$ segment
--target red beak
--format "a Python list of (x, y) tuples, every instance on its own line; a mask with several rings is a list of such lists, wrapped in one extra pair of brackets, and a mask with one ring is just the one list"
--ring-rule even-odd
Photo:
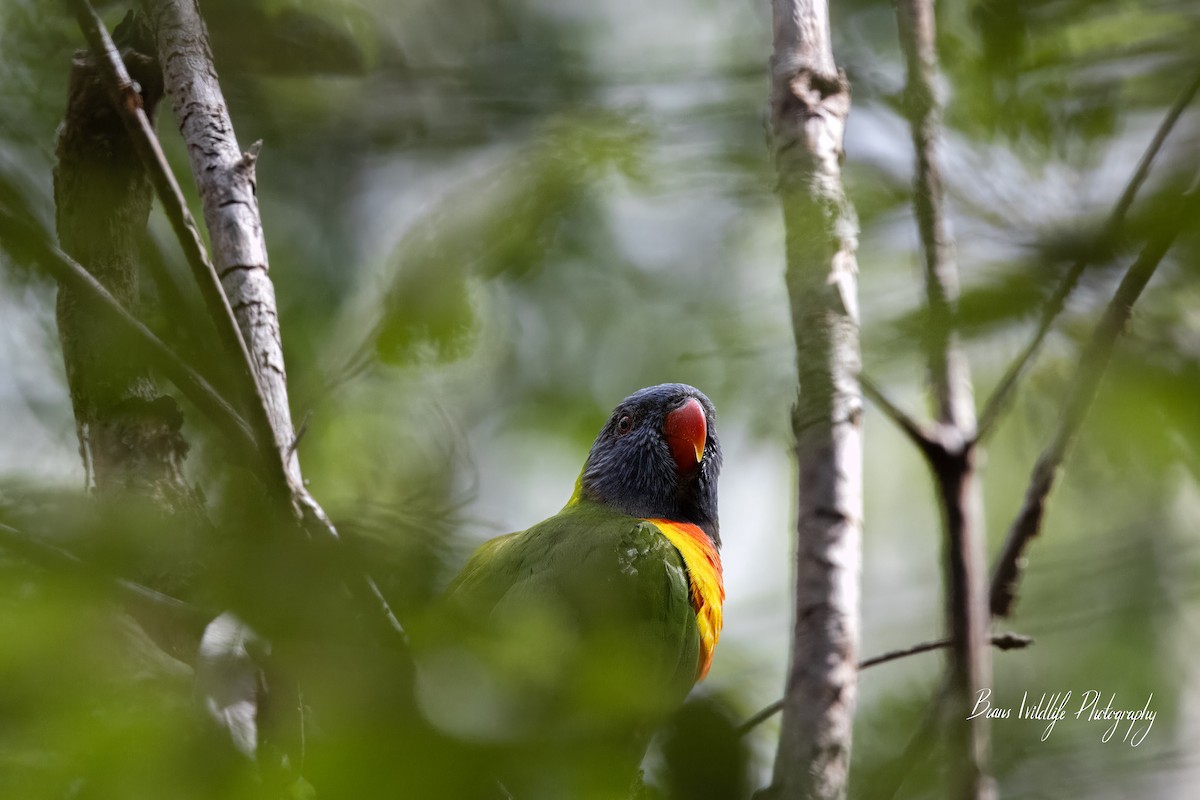
[(667, 414), (664, 423), (663, 432), (671, 453), (680, 472), (689, 472), (695, 469), (703, 457), (707, 436), (707, 425), (704, 410), (697, 399), (689, 398), (683, 405)]

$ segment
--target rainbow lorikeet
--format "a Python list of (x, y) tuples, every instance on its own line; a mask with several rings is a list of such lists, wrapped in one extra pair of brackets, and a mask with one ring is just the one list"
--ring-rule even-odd
[[(514, 670), (520, 682), (547, 684), (541, 677), (556, 670), (545, 665), (553, 660), (578, 681), (554, 683), (558, 693), (545, 703), (546, 716), (574, 714), (575, 718), (554, 728), (555, 733), (587, 727), (586, 717), (642, 715), (648, 726), (679, 706), (695, 682), (707, 675), (722, 627), (723, 587), (717, 507), (717, 483), (722, 461), (713, 404), (700, 390), (684, 384), (664, 384), (636, 391), (617, 406), (593, 443), (569, 501), (560, 512), (526, 530), (489, 540), (474, 553), (450, 589), (450, 600), (496, 627), (513, 620), (535, 620), (524, 627), (512, 622), (524, 637), (520, 652), (537, 651)], [(536, 714), (535, 702), (524, 696), (516, 705), (522, 714)]]

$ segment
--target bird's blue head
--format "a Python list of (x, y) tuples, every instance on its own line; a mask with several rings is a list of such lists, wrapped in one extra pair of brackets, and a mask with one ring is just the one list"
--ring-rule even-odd
[(579, 492), (587, 499), (638, 518), (659, 518), (698, 525), (719, 547), (720, 543), (717, 507), (717, 483), (722, 462), (713, 403), (700, 391), (690, 385), (674, 383), (640, 389), (617, 406), (594, 442), (581, 474)]

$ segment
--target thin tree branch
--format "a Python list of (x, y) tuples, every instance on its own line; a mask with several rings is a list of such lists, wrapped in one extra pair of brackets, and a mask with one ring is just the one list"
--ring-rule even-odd
[(907, 65), (906, 103), (915, 154), (914, 205), (923, 253), (925, 293), (929, 317), (925, 341), (930, 383), (941, 440), (954, 442), (956, 446), (925, 450), (937, 483), (943, 521), (946, 619), (951, 641), (947, 684), (955, 711), (948, 720), (951, 773), (955, 796), (980, 800), (995, 796), (995, 786), (989, 772), (988, 720), (968, 714), (970, 698), (990, 682), (986, 572), (982, 502), (976, 471), (974, 398), (968, 363), (957, 342), (956, 323), (959, 280), (953, 242), (945, 212), (941, 162), (938, 151), (942, 135), (942, 108), (938, 88), (938, 65), (933, 0), (897, 0), (896, 9), (900, 38)]
[[(56, 319), (87, 489), (105, 498), (140, 496), (153, 499), (153, 506), (173, 516), (181, 512), (199, 524), (204, 516), (202, 499), (183, 473), (188, 445), (180, 426), (181, 416), (173, 399), (160, 392), (141, 353), (130, 353), (117, 325), (85, 295), (60, 284), (56, 304)], [(112, 107), (98, 59), (77, 52), (70, 66), (66, 107), (57, 142), (54, 190), (56, 232), (63, 251), (82, 265), (120, 304), (133, 309), (139, 296), (138, 243), (143, 239), (153, 197), (152, 188), (119, 116)], [(143, 82), (140, 97), (150, 117), (162, 93), (157, 64), (143, 52), (145, 43), (135, 25), (125, 24), (121, 32), (129, 69)]]
[[(1096, 253), (1094, 252), (1075, 261), (1043, 308), (1038, 326), (1031, 340), (1012, 362), (988, 399), (980, 416), (976, 438), (983, 439), (993, 431), (998, 419), (1006, 408), (1020, 380), (1065, 304), (1068, 297)], [(1146, 178), (1154, 161), (1179, 118), (1200, 91), (1200, 72), (1198, 72), (1181, 92), (1161, 122), (1104, 225), (1099, 241), (1106, 252), (1118, 236), (1126, 216)]]
[(974, 428), (972, 389), (966, 363), (957, 345), (954, 320), (959, 292), (959, 280), (953, 241), (944, 209), (944, 192), (939, 152), (942, 129), (941, 104), (937, 89), (938, 69), (935, 42), (936, 36), (932, 0), (899, 0), (896, 4), (902, 46), (906, 56), (908, 74), (905, 99), (914, 147), (915, 165), (913, 202), (921, 244), (925, 293), (929, 317), (925, 338), (925, 348), (929, 366), (929, 381), (939, 423), (964, 431)]
[(174, 384), (233, 443), (236, 452), (254, 454), (258, 452), (253, 434), (234, 408), (198, 373), (184, 362), (176, 353), (119, 303), (98, 280), (80, 265), (52, 244), (42, 232), (0, 208), (0, 231), (8, 238), (19, 239), (27, 246), (29, 255), (62, 284), (86, 294), (101, 305), (146, 351), (153, 365)]
[(794, 620), (781, 729), (770, 793), (780, 797), (841, 798), (846, 793), (857, 685), (862, 507), (862, 413), (857, 296), (857, 219), (842, 187), (841, 168), (843, 134), (850, 107), (850, 85), (837, 69), (831, 48), (828, 9), (825, 0), (773, 0), (773, 54), (771, 60), (771, 130), (786, 237), (786, 275), (799, 378), (798, 395), (792, 418), (798, 474)]
[(215, 265), (206, 261), (197, 276), (207, 297), (212, 295), (214, 318), (225, 341), (240, 329), (237, 356), (253, 377), (254, 394), (258, 401), (252, 422), (277, 453), (291, 497), (299, 515), (312, 514), (337, 535), (304, 486), (297, 454), (291, 450), (294, 434), (274, 289), (268, 274), (267, 250), (258, 207), (254, 169), (260, 144), (241, 152), (214, 66), (205, 25), (194, 2), (178, 0), (143, 0), (142, 5), (156, 35), (165, 87), (185, 141), (213, 248)]
[(892, 402), (875, 382), (864, 373), (860, 373), (859, 379), (864, 395), (872, 401), (909, 439), (923, 453), (940, 446), (933, 434), (922, 424)]
[[(140, 98), (102, 22), (87, 0), (74, 0), (80, 24), (98, 60), (106, 64), (105, 73), (111, 93), (149, 173), (204, 296), (223, 348), (243, 369), (250, 422), (260, 456), (268, 465), (261, 475), (280, 498), (288, 501), (296, 520), (323, 539), (338, 541), (338, 533), (326, 514), (304, 486), (295, 449), (273, 287), (267, 274), (266, 248), (258, 215), (253, 173), (258, 146), (243, 154), (239, 151), (211, 60), (206, 31), (193, 3), (147, 2), (157, 34), (166, 90), (182, 123), (214, 245), (233, 290), (228, 289), (207, 257), (197, 229), (152, 128), (140, 105)], [(347, 581), (350, 588), (372, 608), (385, 636), (406, 644), (406, 634), (370, 575), (352, 574)], [(240, 313), (235, 315), (229, 298), (235, 299)], [(180, 113), (192, 105), (194, 113)]]
[(215, 268), (209, 259), (198, 229), (149, 119), (143, 108), (137, 84), (132, 80), (103, 22), (87, 0), (74, 0), (78, 21), (100, 68), (112, 98), (179, 242), (206, 304), (220, 344), (229, 359), (244, 372), (240, 388), (249, 400), (249, 422), (264, 454), (274, 451), (275, 434), (257, 383), (249, 354)]
[(990, 601), (992, 615), (1002, 617), (1008, 616), (1014, 604), (1025, 551), (1030, 541), (1040, 533), (1047, 499), (1063, 461), (1092, 403), (1119, 336), (1130, 318), (1133, 306), (1177, 236), (1185, 226), (1195, 225), (1200, 206), (1200, 175), (1174, 206), (1172, 215), (1146, 245), (1124, 276), (1096, 326), (1069, 386), (1067, 398), (1054, 437), (1035, 464), (1024, 501), (1013, 522), (992, 574)]
[[(859, 666), (861, 670), (891, 661), (917, 654), (950, 647), (953, 643), (949, 637), (916, 644), (907, 648), (891, 651), (863, 660)], [(1004, 632), (991, 635), (989, 639), (990, 644), (997, 649), (1003, 651), (1026, 648), (1035, 642), (1032, 637), (1012, 632)]]
[[(975, 442), (981, 442), (993, 431), (1019, 381), (1082, 273), (1091, 261), (1084, 257), (1074, 264), (1045, 306), (1039, 327), (1031, 341), (1012, 363), (986, 403), (978, 424)], [(1107, 243), (1117, 238), (1124, 219), (1162, 146), (1185, 108), (1191, 103), (1200, 87), (1200, 72), (1177, 98), (1162, 121), (1108, 218), (1101, 241)], [(1012, 602), (1011, 596), (1006, 600), (1001, 599), (1009, 590), (1004, 589), (1005, 581), (1015, 581), (1020, 568), (1021, 554), (1011, 550), (1015, 543), (1011, 537), (997, 561), (990, 589), (991, 612), (996, 616), (1006, 616)], [(931, 703), (929, 712), (918, 727), (902, 754), (895, 760), (896, 770), (907, 770), (928, 742), (939, 707), (946, 700), (945, 687)], [(1039, 477), (1035, 468), (1035, 482), (1041, 484), (1045, 481)], [(899, 789), (901, 781), (896, 779), (893, 793)]]
[(213, 615), (205, 610), (132, 581), (97, 572), (72, 553), (0, 522), (0, 546), (42, 567), (84, 578), (117, 595), (135, 618), (144, 623), (181, 632), (193, 646), (172, 648), (172, 655), (188, 664), (194, 657), (194, 643), (198, 643), (204, 627)]
[(44, 567), (62, 570), (99, 579), (117, 592), (124, 600), (153, 607), (186, 620), (201, 630), (211, 617), (211, 613), (178, 599), (132, 581), (107, 575), (99, 575), (72, 553), (0, 522), (0, 546)]
[[(924, 642), (905, 648), (886, 652), (860, 661), (858, 667), (860, 671), (878, 665), (923, 653), (951, 647), (952, 641), (949, 637)], [(1003, 651), (1026, 648), (1035, 642), (1032, 637), (1010, 632), (992, 634), (990, 640), (991, 646)], [(745, 735), (780, 711), (784, 705), (784, 700), (778, 700), (765, 707), (746, 720), (738, 729), (740, 735)]]

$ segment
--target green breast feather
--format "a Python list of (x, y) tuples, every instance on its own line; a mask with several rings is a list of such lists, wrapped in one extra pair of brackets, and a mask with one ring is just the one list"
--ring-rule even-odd
[[(451, 602), (472, 616), (475, 625), (522, 640), (523, 653), (536, 653), (536, 663), (519, 668), (525, 673), (538, 671), (549, 660), (575, 674), (598, 697), (630, 702), (644, 713), (646, 706), (676, 707), (694, 683), (700, 643), (686, 570), (679, 552), (653, 525), (583, 500), (527, 530), (493, 539), (476, 550), (451, 589)], [(639, 700), (630, 696), (633, 688), (647, 695)]]

